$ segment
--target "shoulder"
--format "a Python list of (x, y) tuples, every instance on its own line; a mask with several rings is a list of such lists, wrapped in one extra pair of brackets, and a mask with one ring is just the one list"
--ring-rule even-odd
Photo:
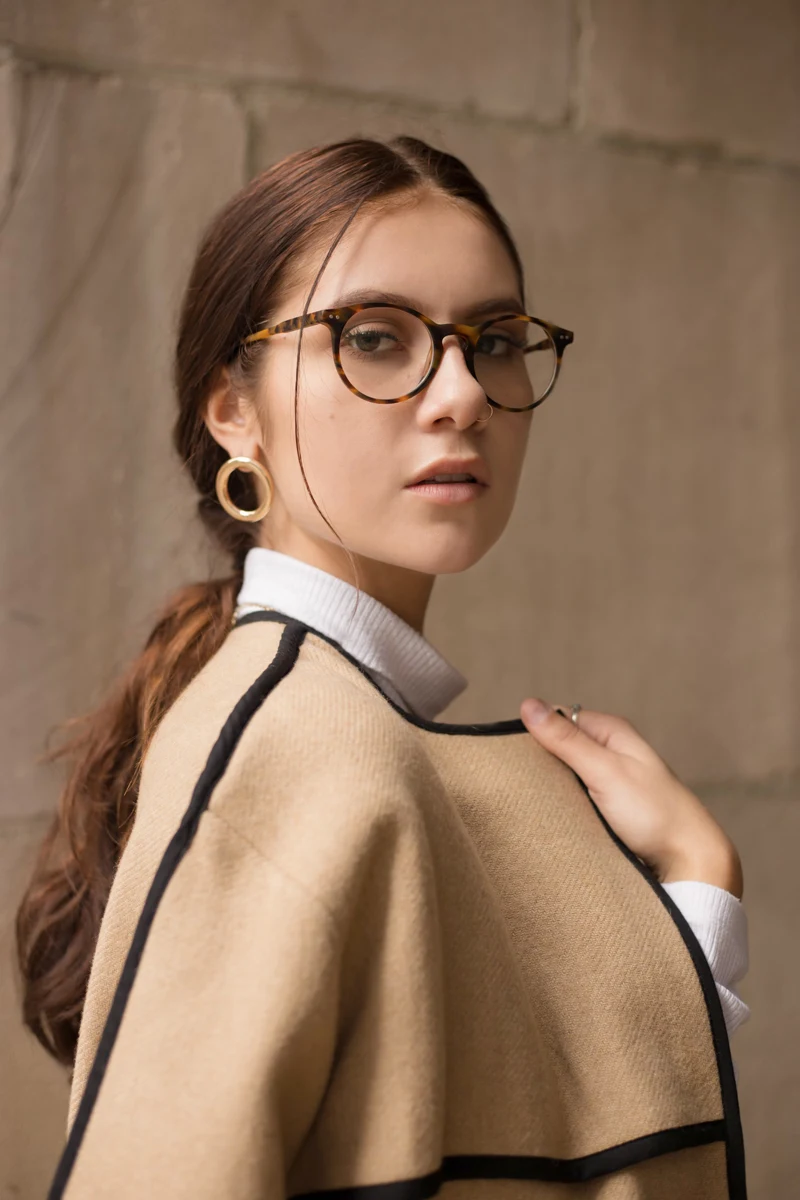
[(279, 807), (302, 795), (305, 808), (321, 818), (331, 814), (330, 798), (337, 796), (337, 804), (376, 817), (399, 804), (415, 790), (416, 775), (425, 757), (416, 731), (364, 674), (334, 647), (311, 633), (305, 634), (290, 670), (265, 682), (264, 694), (254, 693), (250, 707), (243, 705), (239, 712), (240, 730), (222, 784), (217, 790), (214, 807), (233, 810), (238, 798), (249, 797), (261, 806), (266, 798)]
[(275, 622), (259, 622), (236, 628), (166, 717), (143, 773), (143, 801), (149, 812), (148, 821), (162, 820), (166, 808), (173, 829), (189, 804), (195, 803), (230, 829), (232, 836), (297, 879), (329, 895), (338, 894), (363, 866), (395, 845), (424, 838), (423, 801), (437, 782), (416, 730), (353, 663), (323, 639), (307, 631), (294, 647), (285, 625)]
[(168, 711), (155, 734), (143, 764), (135, 822), (116, 872), (105, 920), (106, 940), (121, 948), (129, 942), (130, 922), (141, 910), (148, 890), (177, 837), (187, 842), (179, 871), (205, 872), (212, 884), (248, 894), (254, 880), (281, 878), (323, 907), (332, 919), (345, 923), (372, 870), (383, 880), (410, 859), (405, 850), (425, 843), (426, 833), (422, 812), (437, 781), (424, 774), (430, 767), (415, 730), (346, 658), (320, 638), (306, 637), (293, 665), (263, 689), (256, 686), (278, 659), (284, 625), (266, 622), (235, 630)]

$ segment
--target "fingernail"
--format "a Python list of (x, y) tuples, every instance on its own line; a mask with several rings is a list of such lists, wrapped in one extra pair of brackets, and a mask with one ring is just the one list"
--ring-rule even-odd
[(522, 707), (524, 717), (527, 723), (535, 725), (543, 721), (553, 709), (545, 702), (537, 698), (531, 698), (524, 701)]

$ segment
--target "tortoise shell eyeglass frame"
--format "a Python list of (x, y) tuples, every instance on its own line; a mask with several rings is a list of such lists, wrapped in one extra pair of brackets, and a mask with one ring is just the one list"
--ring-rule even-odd
[[(552, 392), (560, 370), (563, 352), (573, 340), (573, 332), (538, 318), (517, 312), (496, 316), (478, 325), (435, 322), (424, 314), (410, 307), (390, 303), (371, 302), (318, 311), (284, 321), (253, 333), (241, 340), (240, 347), (278, 335), (310, 326), (325, 325), (330, 329), (333, 357), (336, 370), (346, 387), (356, 395), (372, 403), (391, 404), (410, 399), (428, 385), (440, 366), (444, 354), (443, 339), (449, 335), (457, 335), (460, 339), (467, 367), (473, 376), (479, 383), (474, 364), (474, 356), (480, 338), (486, 330), (501, 321), (512, 318), (529, 322), (538, 326), (546, 333), (555, 352), (556, 364), (551, 380), (542, 395), (524, 408), (514, 408), (503, 404), (487, 395), (487, 400), (493, 407), (510, 412), (524, 412), (535, 408)], [(366, 395), (355, 387), (346, 376), (340, 360), (340, 342), (345, 327), (354, 314), (372, 309), (397, 310), (414, 315), (426, 325), (431, 335), (433, 350), (430, 366), (423, 378), (414, 389), (393, 399), (380, 399)], [(543, 342), (525, 348), (525, 354), (549, 347), (549, 343)]]

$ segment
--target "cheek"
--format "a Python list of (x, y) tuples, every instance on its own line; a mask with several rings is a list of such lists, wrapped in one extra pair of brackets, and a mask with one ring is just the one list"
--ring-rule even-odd
[(265, 448), (274, 460), (275, 469), (283, 474), (294, 465), (297, 470), (295, 442), (295, 388), (297, 392), (297, 425), (301, 445), (306, 453), (309, 441), (315, 443), (328, 434), (341, 410), (343, 398), (350, 394), (337, 375), (332, 361), (317, 353), (303, 353), (297, 373), (296, 347), (287, 341), (275, 346), (269, 358), (265, 359), (259, 382), (259, 395), (270, 437)]
[(508, 414), (502, 429), (495, 430), (496, 438), (493, 448), (495, 458), (504, 464), (505, 469), (515, 474), (520, 472), (525, 458), (533, 413), (527, 414)]
[(388, 419), (385, 407), (374, 405), (355, 396), (344, 387), (344, 395), (321, 407), (318, 419), (309, 419), (304, 427), (303, 450), (325, 484), (331, 501), (335, 501), (338, 507), (355, 507), (365, 515), (370, 503), (378, 503), (396, 479), (401, 466), (397, 461), (396, 441), (391, 432), (392, 422)]
[[(391, 456), (397, 440), (392, 436), (393, 421), (385, 406), (374, 405), (354, 395), (340, 379), (332, 365), (311, 360), (301, 362), (298, 384), (297, 419), (298, 435), (307, 477), (313, 492), (330, 510), (354, 507), (363, 513), (371, 500), (378, 501), (391, 480)], [(295, 444), (294, 406), (294, 356), (276, 356), (263, 377), (262, 391), (271, 435), (266, 449), (278, 480), (282, 481), (285, 493), (305, 492)], [(394, 462), (395, 475), (400, 464)]]

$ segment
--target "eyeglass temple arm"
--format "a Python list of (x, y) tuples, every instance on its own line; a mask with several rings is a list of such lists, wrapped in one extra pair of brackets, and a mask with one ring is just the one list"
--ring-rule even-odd
[(295, 331), (301, 328), (301, 326), (307, 327), (324, 323), (334, 314), (334, 310), (325, 310), (318, 313), (309, 313), (302, 317), (298, 317), (286, 320), (274, 326), (261, 330), (247, 336), (243, 341), (248, 342), (259, 340), (264, 340), (276, 334)]

